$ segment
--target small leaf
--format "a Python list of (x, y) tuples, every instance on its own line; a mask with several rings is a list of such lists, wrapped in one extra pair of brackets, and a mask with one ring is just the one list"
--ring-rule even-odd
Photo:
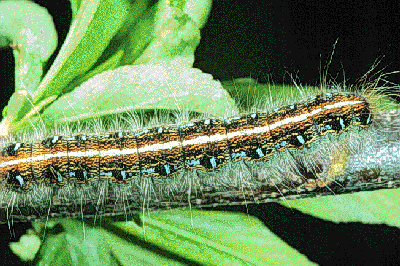
[[(125, 46), (126, 52), (122, 60), (122, 64), (132, 64), (155, 63), (168, 60), (177, 61), (192, 67), (194, 60), (194, 52), (200, 40), (200, 28), (204, 24), (210, 9), (210, 1), (179, 1), (180, 3), (175, 6), (171, 4), (169, 6), (170, 1), (160, 1), (149, 10), (140, 20), (136, 25), (129, 36)], [(182, 5), (185, 7), (182, 12)]]
[(8, 121), (15, 121), (20, 119), (31, 109), (32, 95), (36, 89), (40, 81), (42, 75), (43, 65), (54, 51), (57, 45), (57, 34), (51, 17), (46, 9), (32, 2), (26, 1), (2, 1), (0, 4), (0, 36), (2, 36), (2, 44), (8, 44), (12, 41), (11, 48), (12, 46), (15, 59), (15, 92), (9, 101), (8, 105), (7, 112), (2, 114), (7, 116)]
[(11, 242), (10, 244), (10, 248), (13, 252), (15, 254), (21, 258), (21, 260), (26, 261), (33, 260), (40, 247), (41, 241), (39, 237), (37, 235), (33, 234), (27, 234), (22, 236), (21, 237), (19, 241), (20, 242)]

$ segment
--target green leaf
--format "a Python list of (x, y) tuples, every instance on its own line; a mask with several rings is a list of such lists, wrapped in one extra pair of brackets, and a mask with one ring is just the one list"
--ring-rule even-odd
[(122, 64), (132, 64), (155, 63), (166, 60), (177, 61), (192, 67), (194, 60), (194, 52), (200, 40), (200, 29), (207, 17), (210, 9), (210, 1), (187, 1), (184, 10), (166, 4), (168, 1), (160, 1), (149, 10), (140, 20), (136, 25), (129, 36), (125, 48), (126, 52), (122, 60)]
[(106, 61), (92, 70), (88, 72), (82, 76), (77, 78), (70, 83), (65, 89), (64, 87), (64, 92), (68, 92), (73, 90), (73, 89), (77, 87), (91, 78), (105, 71), (114, 69), (118, 66), (122, 56), (123, 56), (124, 50), (120, 50), (117, 52), (111, 57)]
[(129, 235), (133, 238), (122, 238), (105, 230), (100, 227), (94, 227), (76, 220), (66, 219), (62, 219), (57, 221), (64, 231), (57, 234), (49, 234), (45, 228), (49, 226), (45, 222), (39, 223), (35, 223), (34, 226), (38, 232), (42, 232), (41, 238), (45, 240), (35, 260), (35, 265), (78, 265), (91, 265), (95, 266), (106, 265), (181, 265), (187, 265), (182, 263), (174, 261), (140, 245), (135, 240), (137, 236)]
[(0, 36), (2, 36), (2, 45), (9, 45), (11, 40), (15, 46), (21, 46), (14, 49), (22, 51), (19, 52), (34, 53), (44, 62), (49, 58), (54, 51), (57, 45), (57, 35), (52, 18), (46, 9), (30, 1), (2, 1), (0, 4)]
[(116, 33), (126, 18), (129, 5), (128, 1), (112, 0), (86, 0), (81, 3), (78, 14), (73, 21), (66, 39), (58, 55), (50, 69), (44, 78), (33, 96), (33, 102), (36, 104), (50, 96), (58, 96), (67, 85), (76, 77), (83, 74), (91, 68), (100, 56), (112, 38)]
[(16, 121), (23, 117), (32, 107), (32, 95), (39, 84), (43, 69), (43, 65), (54, 51), (57, 45), (57, 34), (51, 17), (46, 9), (32, 2), (26, 1), (2, 1), (0, 4), (0, 34), (2, 41), (2, 45), (8, 45), (12, 42), (11, 46), (13, 50), (15, 61), (15, 92), (9, 101), (7, 113), (2, 113), (7, 116), (8, 121)]
[(100, 265), (118, 265), (108, 250), (105, 235), (101, 230), (95, 230), (90, 227), (84, 227), (84, 224), (71, 220), (64, 220), (61, 223), (65, 231), (56, 235), (45, 235), (46, 239), (38, 254), (38, 261), (37, 265), (91, 265), (95, 266)]
[[(206, 110), (210, 115), (217, 116), (224, 115), (227, 111), (236, 109), (234, 102), (222, 87), (218, 81), (213, 80), (211, 75), (203, 73), (199, 70), (176, 64), (164, 64), (152, 65), (146, 65), (126, 66), (104, 72), (90, 79), (74, 90), (55, 101), (40, 117), (40, 121), (42, 121), (50, 128), (57, 124), (75, 122), (79, 120), (115, 114), (125, 113), (131, 111), (152, 110), (156, 109), (179, 110), (202, 113)], [(35, 120), (30, 119), (27, 123)]]
[(136, 0), (131, 2), (129, 6), (128, 14), (123, 24), (115, 35), (109, 43), (103, 53), (99, 58), (94, 66), (95, 67), (103, 63), (119, 51), (125, 51), (125, 47), (129, 41), (127, 37), (132, 31), (138, 21), (148, 9), (151, 4), (151, 0)]
[[(32, 116), (39, 114), (63, 93), (71, 91), (76, 87), (102, 71), (114, 68), (121, 64), (125, 64), (124, 60), (128, 58), (132, 59), (137, 58), (136, 63), (183, 65), (192, 66), (194, 59), (194, 51), (199, 42), (200, 36), (199, 26), (186, 14), (176, 7), (170, 7), (169, 2), (161, 1), (153, 6), (151, 11), (146, 15), (151, 21), (150, 33), (145, 29), (141, 35), (134, 31), (131, 36), (135, 36), (136, 44), (145, 44), (146, 50), (137, 50), (135, 56), (128, 52), (132, 40), (127, 37), (124, 43), (124, 38), (140, 16), (149, 7), (149, 1), (145, 0), (132, 3), (128, 1), (106, 0), (91, 1), (73, 2), (73, 8), (79, 7), (79, 11), (74, 19), (68, 36), (51, 68), (34, 92), (32, 96), (24, 94), (14, 94), (11, 100), (27, 103), (23, 106), (16, 106), (5, 108), (19, 114), (17, 119), (4, 119), (0, 127), (2, 136), (18, 131), (22, 126), (32, 122)], [(127, 103), (115, 102), (111, 104), (105, 104), (105, 110), (95, 110), (89, 114), (87, 107), (84, 112), (78, 109), (75, 113), (79, 118), (70, 114), (61, 113), (67, 106), (61, 101), (64, 109), (60, 109), (60, 104), (54, 105), (60, 112), (53, 114), (49, 111), (45, 112), (44, 116), (49, 113), (50, 123), (61, 121), (61, 117), (70, 121), (77, 121), (78, 119), (113, 114), (123, 112), (115, 110), (117, 105), (124, 110), (131, 110), (157, 108), (172, 109), (172, 102), (165, 103), (159, 108), (155, 105), (144, 105), (144, 108), (126, 107)], [(182, 1), (180, 7), (189, 10), (197, 20), (206, 19), (210, 8), (210, 1), (205, 1), (201, 4), (188, 1), (183, 6)], [(192, 106), (191, 101), (200, 99), (199, 94), (195, 97), (178, 97), (188, 105)], [(216, 107), (209, 111), (214, 115), (221, 114), (223, 110)], [(194, 105), (189, 111), (195, 111), (204, 110), (203, 106)], [(141, 18), (137, 25), (145, 23), (146, 19)], [(103, 91), (102, 96), (110, 96)], [(109, 88), (116, 89), (111, 84)], [(120, 95), (126, 95), (125, 91)], [(203, 12), (198, 12), (201, 8)]]
[[(144, 227), (139, 227), (133, 222), (120, 222), (104, 226), (108, 231), (99, 227), (92, 227), (82, 222), (75, 220), (63, 219), (59, 221), (64, 231), (56, 235), (49, 234), (42, 236), (44, 242), (36, 259), (37, 265), (135, 265), (139, 264), (148, 265), (186, 265), (190, 261), (205, 265), (313, 265), (306, 257), (298, 252), (272, 233), (256, 218), (242, 214), (228, 213), (214, 211), (186, 210), (172, 210), (152, 213), (144, 217)], [(46, 222), (36, 223), (36, 228), (45, 228)], [(183, 263), (179, 262), (184, 258)]]
[(305, 257), (289, 246), (272, 233), (256, 218), (242, 214), (212, 211), (188, 210), (171, 210), (146, 214), (143, 219), (144, 227), (140, 229), (131, 222), (117, 223), (115, 224), (123, 230), (172, 252), (204, 265), (269, 265), (273, 264), (284, 265), (313, 265)]
[(284, 206), (295, 208), (305, 213), (324, 219), (336, 222), (352, 222), (375, 223), (382, 223), (393, 226), (400, 227), (400, 189), (395, 189), (393, 190), (383, 190), (362, 192), (351, 194), (335, 195), (322, 197), (297, 200), (292, 200), (289, 202), (282, 202)]

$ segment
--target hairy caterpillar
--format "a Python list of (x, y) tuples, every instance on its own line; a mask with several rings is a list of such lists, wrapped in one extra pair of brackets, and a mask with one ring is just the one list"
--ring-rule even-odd
[[(340, 152), (339, 156), (348, 153), (358, 154), (377, 143), (388, 145), (387, 136), (376, 129), (382, 116), (371, 105), (372, 94), (364, 96), (348, 92), (326, 92), (311, 96), (302, 101), (278, 108), (271, 108), (224, 118), (209, 118), (112, 132), (95, 135), (83, 133), (56, 135), (31, 141), (3, 143), (0, 161), (1, 202), (0, 221), (27, 221), (63, 217), (124, 217), (142, 211), (192, 206), (199, 207), (234, 204), (257, 203), (300, 197), (337, 193), (346, 193), (370, 188), (397, 187), (399, 182), (395, 178), (397, 164), (388, 172), (372, 167), (365, 173), (356, 175), (357, 170), (351, 169), (343, 174), (333, 173), (334, 154)], [(398, 148), (398, 142), (394, 140), (394, 146)], [(354, 165), (363, 165), (363, 161)]]

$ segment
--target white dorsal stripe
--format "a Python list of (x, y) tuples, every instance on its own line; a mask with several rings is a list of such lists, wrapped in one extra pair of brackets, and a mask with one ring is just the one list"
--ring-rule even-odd
[(139, 148), (140, 149), (112, 149), (104, 151), (94, 150), (71, 152), (62, 152), (51, 154), (45, 154), (38, 156), (14, 160), (0, 163), (0, 168), (1, 168), (22, 163), (26, 163), (52, 159), (52, 158), (71, 157), (86, 157), (101, 156), (99, 157), (122, 155), (127, 155), (151, 151), (155, 151), (174, 148), (182, 146), (204, 144), (210, 142), (216, 142), (240, 136), (265, 133), (269, 131), (287, 124), (300, 122), (325, 110), (340, 108), (346, 106), (350, 106), (362, 103), (364, 101), (342, 101), (344, 102), (339, 102), (329, 105), (324, 106), (323, 108), (315, 109), (310, 113), (298, 115), (298, 116), (285, 119), (266, 126), (243, 130), (230, 133), (226, 135), (217, 134), (209, 136), (200, 136), (189, 140), (179, 141), (172, 141), (164, 143), (151, 145)]

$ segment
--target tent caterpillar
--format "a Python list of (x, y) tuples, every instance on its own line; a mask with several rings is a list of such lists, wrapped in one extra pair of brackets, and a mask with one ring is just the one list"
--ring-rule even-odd
[[(362, 189), (358, 184), (362, 181), (349, 175), (336, 176), (332, 171), (334, 154), (341, 150), (358, 153), (364, 140), (375, 140), (377, 123), (374, 118), (373, 96), (347, 92), (325, 92), (320, 94), (309, 96), (305, 100), (282, 107), (241, 114), (224, 118), (208, 118), (155, 126), (95, 134), (78, 133), (62, 135), (58, 134), (37, 140), (14, 142), (7, 141), (3, 144), (0, 159), (0, 182), (1, 198), (0, 221), (27, 221), (63, 217), (122, 217), (142, 211), (143, 207), (147, 210), (158, 210), (190, 206), (198, 207), (255, 202), (259, 203), (284, 199), (333, 193), (346, 193)], [(382, 174), (375, 174), (375, 179), (384, 178), (380, 187), (394, 187), (398, 185), (392, 177)], [(370, 178), (368, 173), (361, 177)]]

